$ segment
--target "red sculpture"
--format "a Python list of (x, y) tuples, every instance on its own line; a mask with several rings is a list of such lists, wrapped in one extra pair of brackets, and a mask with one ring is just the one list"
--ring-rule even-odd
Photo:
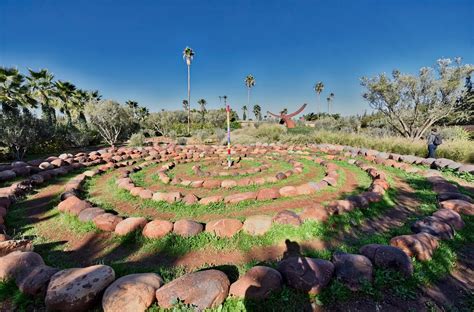
[(280, 115), (275, 114), (270, 112), (271, 111), (267, 111), (267, 113), (275, 117), (280, 118), (280, 124), (284, 124), (287, 128), (295, 128), (295, 123), (291, 118), (297, 115), (303, 111), (307, 105), (305, 102), (297, 111), (296, 111), (290, 114), (286, 114), (283, 112), (280, 113)]

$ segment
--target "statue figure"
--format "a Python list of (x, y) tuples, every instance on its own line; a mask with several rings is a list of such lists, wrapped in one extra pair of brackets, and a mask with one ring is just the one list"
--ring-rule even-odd
[(280, 115), (275, 114), (270, 112), (271, 111), (267, 111), (267, 113), (275, 117), (280, 118), (279, 124), (283, 124), (288, 128), (295, 128), (295, 123), (291, 118), (297, 115), (303, 111), (307, 105), (305, 102), (297, 111), (296, 111), (290, 114), (288, 114), (284, 111), (281, 112)]

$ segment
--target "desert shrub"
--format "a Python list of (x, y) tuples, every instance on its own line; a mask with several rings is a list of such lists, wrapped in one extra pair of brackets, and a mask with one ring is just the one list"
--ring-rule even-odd
[(226, 139), (227, 131), (224, 130), (219, 128), (216, 128), (214, 131), (214, 135), (216, 138), (216, 142), (220, 142), (225, 139)]
[(210, 130), (206, 129), (197, 129), (192, 132), (192, 136), (199, 140), (201, 143), (205, 141), (207, 139), (212, 135), (212, 132)]
[(136, 133), (132, 134), (128, 142), (128, 145), (131, 147), (141, 147), (145, 145), (145, 135), (141, 132)]
[(292, 144), (302, 144), (300, 145), (306, 144), (310, 144), (315, 143), (315, 140), (313, 135), (298, 134), (285, 134), (280, 137), (280, 141), (283, 143)]
[(186, 145), (187, 143), (187, 138), (185, 137), (179, 137), (176, 139), (176, 143), (179, 145)]
[(454, 127), (449, 127), (441, 129), (440, 132), (441, 137), (446, 141), (449, 140), (451, 141), (456, 140), (469, 140), (470, 136), (470, 133), (462, 127), (458, 126), (452, 126)]
[(255, 135), (259, 140), (260, 138), (262, 142), (267, 143), (275, 142), (279, 141), (281, 135), (285, 134), (287, 131), (286, 127), (280, 125), (272, 124), (263, 124), (254, 130), (250, 127), (246, 129), (249, 133), (254, 131)]

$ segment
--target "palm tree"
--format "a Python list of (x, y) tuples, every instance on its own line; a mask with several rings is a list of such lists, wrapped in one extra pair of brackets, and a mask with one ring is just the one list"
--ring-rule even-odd
[(87, 124), (84, 112), (85, 109), (90, 100), (90, 94), (86, 91), (79, 89), (78, 89), (74, 92), (73, 96), (75, 105), (74, 104), (73, 111), (72, 111), (75, 117), (83, 126), (87, 128)]
[(330, 93), (329, 97), (327, 98), (328, 104), (328, 114), (330, 114), (330, 104), (333, 102), (334, 98), (334, 93)]
[(207, 103), (205, 99), (201, 99), (197, 101), (200, 106), (201, 116), (202, 128), (204, 125), (204, 118), (206, 111), (206, 105)]
[(13, 116), (18, 114), (20, 107), (25, 113), (28, 111), (28, 107), (36, 107), (36, 100), (31, 95), (28, 86), (24, 84), (24, 77), (17, 69), (0, 67), (0, 101), (3, 113)]
[(55, 110), (52, 104), (52, 98), (54, 95), (54, 91), (53, 80), (54, 76), (46, 69), (42, 69), (38, 71), (34, 71), (28, 68), (30, 74), (26, 78), (28, 82), (27, 85), (32, 96), (40, 103), (42, 111), (43, 118), (50, 126), (54, 124), (56, 119), (55, 116)]
[(247, 118), (247, 113), (248, 109), (247, 105), (244, 105), (242, 108), (243, 112), (242, 119), (245, 121)]
[(253, 112), (255, 116), (256, 120), (260, 121), (262, 120), (261, 111), (261, 107), (258, 105), (254, 105), (253, 110)]
[(66, 115), (68, 125), (72, 125), (72, 118), (71, 114), (74, 109), (74, 95), (76, 88), (72, 83), (68, 82), (64, 82), (60, 80), (54, 83), (55, 88), (56, 98), (58, 100), (58, 104), (60, 112)]
[(189, 107), (189, 103), (188, 100), (183, 100), (182, 103), (184, 111), (187, 112)]
[(138, 106), (138, 102), (131, 100), (129, 100), (124, 103), (134, 112), (138, 109), (139, 105)]
[[(315, 84), (314, 89), (318, 96), (318, 100), (319, 106), (321, 106), (320, 95), (323, 91), (324, 87), (324, 84), (320, 81)], [(317, 113), (321, 112), (320, 111), (320, 110), (317, 103), (316, 108), (317, 106)]]
[(229, 98), (225, 95), (223, 96), (224, 102), (225, 107), (227, 104), (226, 105), (227, 101), (227, 98)]
[[(193, 58), (195, 54), (193, 50), (189, 47), (186, 47), (183, 52), (183, 58), (186, 62), (188, 70), (188, 86), (187, 93), (188, 97), (187, 99), (189, 104), (191, 103), (190, 96), (190, 68)], [(188, 135), (190, 132), (190, 104), (188, 107)]]
[(250, 106), (250, 91), (252, 87), (254, 87), (256, 82), (254, 77), (250, 74), (248, 74), (244, 81), (246, 86), (248, 90), (248, 101), (247, 105)]

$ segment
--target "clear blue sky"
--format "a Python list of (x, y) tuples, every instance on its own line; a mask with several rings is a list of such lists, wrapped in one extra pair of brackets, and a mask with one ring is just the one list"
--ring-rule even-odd
[(98, 89), (104, 97), (122, 101), (133, 99), (155, 111), (162, 109), (180, 109), (182, 100), (186, 97), (186, 67), (182, 57), (182, 49), (188, 45), (194, 49), (196, 54), (192, 67), (192, 105), (196, 107), (198, 98), (205, 98), (210, 108), (219, 106), (218, 96), (226, 94), (233, 106), (239, 108), (246, 103), (247, 95), (243, 80), (249, 72), (256, 77), (256, 85), (252, 92), (252, 105), (258, 103), (265, 110), (278, 111), (286, 106), (290, 111), (305, 102), (310, 104), (308, 112), (314, 110), (316, 98), (313, 88), (315, 82), (321, 80), (325, 85), (323, 100), (330, 91), (335, 93), (335, 111), (344, 114), (361, 113), (369, 107), (361, 98), (362, 89), (358, 78), (382, 72), (390, 73), (395, 66), (404, 72), (416, 72), (419, 67), (433, 65), (437, 58), (461, 56), (466, 63), (474, 63), (474, 0), (418, 1), (414, 0), (302, 1), (195, 1), (126, 1), (98, 0), (82, 1), (38, 0), (34, 1), (0, 0), (0, 66), (17, 66), (21, 70), (47, 68), (59, 79), (68, 80), (85, 89)]

